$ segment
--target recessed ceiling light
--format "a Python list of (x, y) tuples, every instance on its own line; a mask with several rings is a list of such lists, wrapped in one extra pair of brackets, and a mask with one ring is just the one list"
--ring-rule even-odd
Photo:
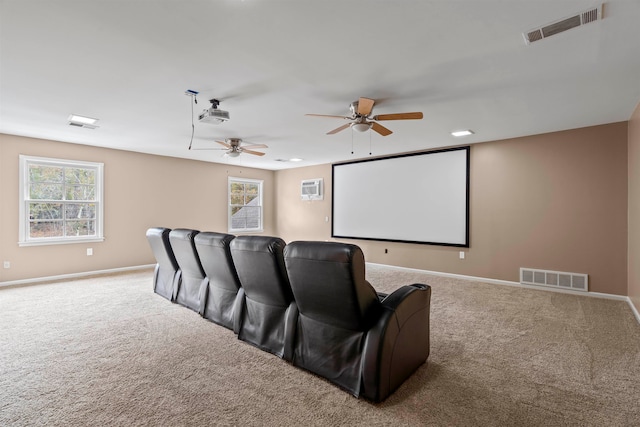
[(467, 136), (470, 135), (474, 134), (474, 132), (470, 130), (461, 130), (457, 131), (451, 132), (451, 135), (457, 137)]
[(98, 121), (98, 119), (72, 114), (71, 114), (68, 119), (69, 122), (79, 123), (80, 124), (95, 125)]

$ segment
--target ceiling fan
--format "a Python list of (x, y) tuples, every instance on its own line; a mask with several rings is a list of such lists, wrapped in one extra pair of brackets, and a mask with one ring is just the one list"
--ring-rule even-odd
[(254, 151), (254, 149), (259, 148), (268, 148), (268, 146), (264, 144), (245, 144), (242, 139), (238, 138), (228, 138), (224, 141), (220, 141), (216, 140), (215, 142), (221, 145), (226, 148), (195, 148), (195, 150), (227, 150), (225, 155), (231, 157), (238, 157), (240, 154), (245, 153), (258, 156), (262, 156), (266, 154), (258, 151)]
[(311, 114), (306, 114), (306, 116), (336, 118), (349, 120), (350, 122), (326, 133), (329, 135), (337, 133), (349, 127), (358, 131), (363, 132), (372, 129), (383, 136), (391, 135), (392, 131), (376, 122), (378, 121), (391, 120), (402, 120), (423, 119), (423, 112), (417, 112), (397, 113), (391, 114), (371, 115), (375, 101), (372, 99), (360, 97), (358, 101), (354, 101), (350, 105), (351, 116), (346, 116)]

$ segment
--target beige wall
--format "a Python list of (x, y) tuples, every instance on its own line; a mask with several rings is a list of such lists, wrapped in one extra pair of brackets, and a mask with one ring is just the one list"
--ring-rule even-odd
[[(407, 267), (519, 282), (519, 267), (527, 267), (589, 274), (590, 291), (627, 295), (627, 122), (607, 125), (509, 140), (478, 144), (471, 146), (470, 248), (464, 249), (466, 258), (459, 260), (459, 248), (385, 242), (355, 241), (364, 250), (367, 261)], [(329, 190), (331, 165), (276, 172), (278, 231), (285, 240), (306, 239), (330, 239), (330, 224), (324, 223), (324, 217), (330, 214), (330, 190), (322, 202), (307, 202), (299, 200), (300, 179), (324, 177)]]
[[(227, 175), (265, 180), (265, 234), (279, 235), (286, 240), (329, 240), (331, 231), (331, 164), (273, 172), (19, 137), (0, 134), (0, 234), (0, 260), (11, 260), (11, 269), (0, 269), (0, 282), (148, 264), (154, 262), (143, 233), (149, 226), (185, 227), (221, 231), (226, 230), (226, 191)], [(637, 299), (640, 293), (634, 262), (629, 263), (629, 280), (627, 284), (627, 206), (630, 218), (639, 211), (637, 194), (640, 178), (634, 173), (640, 160), (640, 142), (637, 111), (631, 123), (620, 123), (502, 141), (474, 144), (471, 149), (471, 244), (463, 261), (459, 259), (460, 248), (371, 241), (356, 241), (363, 249), (368, 261), (393, 265), (518, 282), (519, 267), (540, 268), (589, 274), (591, 291), (627, 295), (627, 289)], [(18, 248), (18, 154), (105, 162), (105, 242)], [(300, 199), (300, 180), (324, 178), (325, 193), (323, 201), (304, 201)], [(629, 257), (636, 260), (640, 245), (636, 224), (629, 220)], [(627, 188), (627, 140), (629, 146), (629, 192)], [(94, 248), (94, 256), (86, 256), (86, 247)]]
[[(264, 180), (265, 234), (275, 234), (274, 172), (158, 156), (0, 134), (0, 195), (2, 202), (0, 209), (0, 261), (11, 261), (11, 269), (0, 269), (0, 282), (150, 264), (155, 262), (145, 237), (145, 230), (153, 226), (182, 227), (225, 232), (227, 228), (227, 176), (233, 176)], [(104, 207), (105, 219), (104, 228), (105, 242), (23, 247), (18, 247), (18, 158), (20, 154), (104, 163), (105, 194)], [(85, 250), (92, 247), (95, 255), (87, 256)]]
[[(329, 240), (331, 235), (331, 164), (285, 170), (276, 172), (275, 180), (276, 186), (276, 205), (277, 229), (280, 237), (289, 242), (295, 240)], [(301, 200), (301, 180), (323, 178), (324, 193), (323, 200)]]
[(628, 159), (629, 181), (629, 205), (628, 222), (629, 226), (628, 249), (628, 295), (637, 310), (640, 311), (640, 103), (636, 109), (629, 122), (628, 133)]

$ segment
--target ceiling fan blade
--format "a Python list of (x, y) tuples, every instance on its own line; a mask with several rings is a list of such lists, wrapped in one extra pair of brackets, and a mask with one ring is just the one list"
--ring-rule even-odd
[(227, 143), (222, 141), (218, 141), (216, 140), (215, 142), (222, 145), (228, 149), (232, 148), (230, 147), (232, 146)]
[(349, 127), (350, 127), (351, 123), (347, 123), (331, 131), (327, 132), (327, 135), (329, 135), (337, 133)]
[(261, 152), (245, 149), (243, 148), (241, 152), (244, 153), (260, 156), (264, 156), (266, 154)]
[(371, 112), (373, 108), (375, 101), (372, 99), (360, 97), (358, 102), (358, 106), (357, 113), (364, 116), (368, 116)]
[(371, 120), (378, 120), (382, 121), (387, 120), (400, 120), (419, 119), (423, 119), (423, 112), (409, 112), (407, 113), (385, 114), (373, 116)]
[(350, 120), (351, 118), (351, 117), (332, 115), (313, 114), (305, 114), (305, 116), (320, 117), (333, 118), (337, 118)]
[(259, 148), (269, 148), (267, 145), (263, 144), (242, 144), (243, 150), (245, 147), (248, 148), (254, 149)]
[(390, 135), (392, 132), (392, 131), (381, 125), (375, 122), (372, 122), (372, 129), (381, 135), (384, 136)]

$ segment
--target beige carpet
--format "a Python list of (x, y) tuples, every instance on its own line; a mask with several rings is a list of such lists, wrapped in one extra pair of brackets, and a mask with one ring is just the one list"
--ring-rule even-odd
[(0, 426), (78, 425), (167, 426), (248, 425), (360, 425), (621, 426), (640, 426), (640, 328), (625, 302), (464, 281), (369, 265), (366, 276), (378, 290), (388, 292), (406, 283), (426, 283), (433, 286), (430, 360), (384, 403), (376, 405), (355, 398), (323, 380), (236, 339), (232, 332), (200, 318), (196, 313), (167, 301), (151, 292), (152, 271), (98, 277), (65, 282), (0, 289)]

